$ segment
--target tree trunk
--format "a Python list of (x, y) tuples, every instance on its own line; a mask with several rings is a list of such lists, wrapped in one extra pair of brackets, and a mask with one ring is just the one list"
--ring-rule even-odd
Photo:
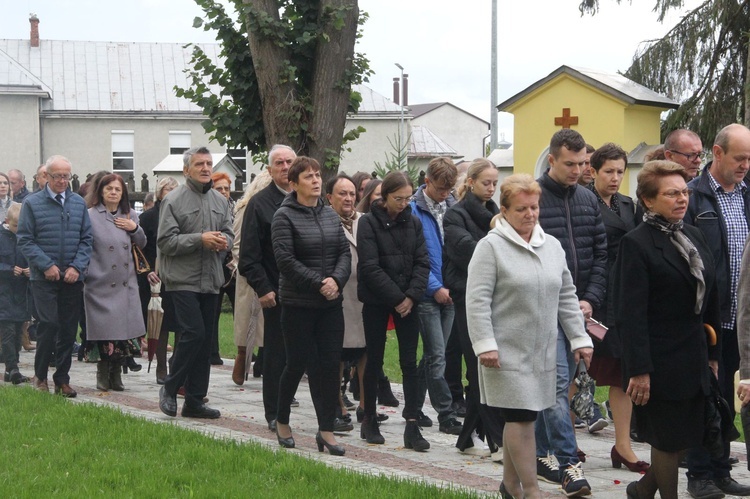
[[(290, 81), (282, 83), (280, 75), (285, 73), (285, 62), (291, 59), (289, 52), (285, 47), (280, 47), (269, 37), (251, 28), (254, 24), (248, 17), (246, 22), (248, 29), (248, 37), (251, 54), (258, 83), (262, 107), (262, 112), (266, 143), (269, 150), (275, 144), (284, 144), (291, 147), (300, 154), (306, 154), (306, 150), (301, 150), (301, 141), (292, 142), (291, 137), (295, 136), (300, 122), (292, 119), (298, 107), (294, 82)], [(278, 2), (274, 0), (243, 0), (243, 3), (252, 7), (253, 12), (246, 14), (249, 18), (256, 13), (264, 13), (275, 20), (279, 20)]]
[[(319, 12), (319, 23), (322, 29), (321, 35), (317, 44), (315, 58), (316, 62), (311, 91), (312, 111), (308, 137), (309, 155), (319, 161), (323, 167), (324, 186), (328, 178), (337, 174), (346, 119), (347, 110), (351, 93), (351, 87), (347, 73), (351, 71), (358, 25), (359, 9), (357, 0), (321, 0)], [(348, 7), (342, 14), (344, 23), (339, 27), (335, 27), (335, 16), (326, 13), (327, 8), (336, 9)]]

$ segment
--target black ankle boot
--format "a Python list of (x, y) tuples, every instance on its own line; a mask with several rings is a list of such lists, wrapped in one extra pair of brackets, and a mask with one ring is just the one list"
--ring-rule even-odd
[(385, 406), (394, 407), (399, 407), (399, 402), (394, 395), (391, 389), (390, 383), (388, 377), (383, 378), (378, 380), (378, 384), (377, 399), (378, 403)]
[(376, 418), (365, 416), (364, 420), (362, 421), (360, 434), (361, 438), (366, 440), (369, 444), (384, 444), (385, 440), (379, 430), (379, 424)]
[(139, 364), (137, 364), (132, 356), (127, 356), (122, 366), (122, 373), (127, 374), (129, 370), (136, 372), (140, 371), (143, 367)]
[(420, 452), (426, 451), (430, 448), (430, 444), (422, 437), (420, 429), (416, 421), (411, 421), (407, 420), (404, 435), (404, 444), (405, 448), (414, 450)]

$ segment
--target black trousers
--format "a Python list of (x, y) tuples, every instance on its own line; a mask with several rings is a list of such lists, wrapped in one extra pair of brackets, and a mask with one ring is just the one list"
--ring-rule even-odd
[(463, 429), (457, 440), (456, 447), (462, 450), (472, 446), (471, 434), (476, 430), (480, 437), (485, 435), (488, 446), (492, 449), (496, 446), (502, 447), (502, 438), (505, 422), (499, 408), (493, 407), (480, 403), (480, 397), (478, 381), (478, 359), (474, 353), (468, 331), (465, 302), (457, 303), (455, 305), (455, 312), (454, 325), (459, 337), (466, 363), (466, 375), (469, 384), (467, 392), (467, 412), (464, 420)]
[(173, 291), (171, 294), (175, 311), (176, 320), (182, 333), (174, 351), (172, 369), (165, 381), (165, 390), (168, 395), (175, 396), (181, 386), (185, 386), (185, 405), (195, 408), (201, 406), (208, 390), (210, 375), (210, 348), (214, 332), (213, 321), (218, 308), (218, 294), (197, 293), (186, 291)]
[(446, 346), (445, 359), (446, 366), (444, 376), (450, 390), (452, 397), (453, 403), (459, 403), (464, 401), (464, 388), (462, 379), (463, 363), (463, 353), (461, 344), (456, 331), (455, 318), (451, 334), (448, 339)]
[[(719, 361), (718, 380), (722, 395), (728, 402), (733, 422), (735, 417), (734, 402), (734, 374), (739, 368), (740, 360), (736, 327), (732, 329), (722, 328), (721, 339), (721, 355)], [(688, 467), (687, 478), (704, 479), (715, 479), (729, 477), (732, 468), (729, 463), (730, 443), (725, 441), (723, 454), (721, 458), (712, 458), (708, 451), (703, 447), (692, 448), (687, 451), (686, 458)]]
[(22, 344), (23, 322), (0, 321), (0, 341), (2, 345), (2, 361), (5, 365), (5, 372), (10, 372), (18, 368), (19, 354)]
[(263, 401), (266, 420), (269, 422), (277, 418), (278, 412), (279, 382), (286, 363), (286, 355), (281, 325), (281, 305), (277, 303), (276, 307), (263, 309), (264, 319), (264, 343), (262, 379), (263, 393)]
[(365, 402), (365, 414), (374, 417), (376, 413), (376, 403), (378, 383), (378, 375), (382, 370), (388, 320), (389, 315), (393, 315), (399, 347), (399, 361), (403, 377), (403, 386), (405, 402), (402, 414), (404, 419), (417, 419), (419, 410), (418, 404), (419, 392), (417, 366), (417, 347), (419, 340), (419, 317), (415, 305), (410, 314), (403, 318), (392, 308), (364, 303), (362, 313), (363, 317), (367, 354), (367, 360), (363, 382)]
[(290, 406), (302, 377), (307, 369), (311, 396), (316, 411), (319, 431), (333, 431), (335, 415), (335, 410), (338, 405), (339, 383), (339, 368), (343, 343), (344, 329), (344, 318), (341, 303), (335, 306), (321, 309), (288, 306), (282, 305), (281, 322), (286, 354), (286, 364), (279, 383), (278, 406), (277, 419), (279, 423), (289, 424)]
[(39, 319), (39, 324), (37, 330), (37, 346), (34, 365), (35, 375), (38, 380), (47, 380), (49, 365), (54, 353), (56, 370), (53, 376), (54, 385), (69, 384), (70, 380), (69, 373), (71, 362), (71, 357), (77, 333), (79, 317), (83, 301), (83, 282), (68, 284), (61, 280), (56, 281), (34, 280), (30, 283)]

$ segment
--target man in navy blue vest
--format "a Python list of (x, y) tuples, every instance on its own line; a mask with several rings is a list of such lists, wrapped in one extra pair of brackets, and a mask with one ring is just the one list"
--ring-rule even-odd
[(53, 376), (56, 393), (69, 398), (75, 397), (77, 393), (70, 385), (69, 371), (82, 303), (83, 280), (91, 257), (93, 238), (86, 203), (80, 196), (72, 192), (69, 186), (72, 167), (70, 161), (61, 156), (52, 156), (46, 162), (48, 183), (44, 189), (27, 196), (22, 207), (17, 236), (19, 248), (29, 262), (32, 294), (39, 319), (35, 365), (34, 387), (41, 391), (49, 391), (47, 376), (50, 362), (54, 351), (56, 371)]

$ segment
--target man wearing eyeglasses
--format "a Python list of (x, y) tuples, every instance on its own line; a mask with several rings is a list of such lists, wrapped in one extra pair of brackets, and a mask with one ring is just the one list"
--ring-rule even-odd
[(444, 241), (443, 220), (446, 210), (456, 203), (451, 192), (457, 180), (457, 168), (449, 157), (439, 157), (431, 160), (428, 166), (424, 185), (419, 187), (411, 203), (412, 214), (421, 220), (430, 262), (430, 271), (425, 294), (417, 307), (421, 327), (420, 331), (423, 344), (423, 355), (418, 367), (419, 389), (419, 426), (432, 426), (432, 420), (422, 412), (427, 391), (429, 391), (431, 405), (438, 412), (439, 431), (458, 436), (462, 430), (462, 426), (453, 407), (453, 398), (445, 377), (446, 357), (446, 348), (454, 322), (454, 306), (450, 291), (444, 286), (442, 272), (442, 253)]
[(686, 129), (678, 129), (671, 132), (666, 138), (664, 144), (664, 154), (666, 159), (677, 163), (683, 166), (691, 179), (695, 178), (698, 174), (702, 160), (704, 156), (702, 142), (699, 136), (695, 133)]
[[(743, 125), (733, 124), (724, 128), (717, 134), (712, 149), (714, 160), (707, 164), (700, 176), (689, 182), (688, 187), (692, 189), (687, 212), (684, 221), (702, 230), (711, 250), (715, 266), (721, 303), (722, 326), (720, 346), (721, 350), (717, 374), (723, 397), (732, 401), (734, 372), (739, 368), (739, 356), (736, 325), (737, 303), (736, 293), (740, 270), (743, 247), (748, 234), (748, 222), (750, 218), (750, 195), (743, 179), (750, 169), (750, 130)], [(739, 496), (750, 496), (750, 486), (739, 485), (730, 475), (731, 467), (729, 460), (729, 442), (725, 442), (724, 453), (720, 458), (713, 458), (704, 447), (692, 449), (687, 454), (688, 474), (688, 491), (693, 498), (700, 499), (721, 497), (725, 494)], [(728, 405), (734, 420), (733, 403)]]
[(27, 196), (22, 206), (17, 236), (19, 248), (29, 262), (32, 295), (39, 320), (35, 361), (34, 388), (48, 393), (48, 368), (54, 352), (56, 370), (53, 376), (55, 393), (70, 398), (78, 395), (70, 385), (69, 370), (82, 302), (83, 279), (91, 257), (93, 238), (85, 200), (70, 190), (69, 183), (72, 169), (70, 161), (61, 156), (52, 156), (46, 161), (48, 182), (46, 188)]

